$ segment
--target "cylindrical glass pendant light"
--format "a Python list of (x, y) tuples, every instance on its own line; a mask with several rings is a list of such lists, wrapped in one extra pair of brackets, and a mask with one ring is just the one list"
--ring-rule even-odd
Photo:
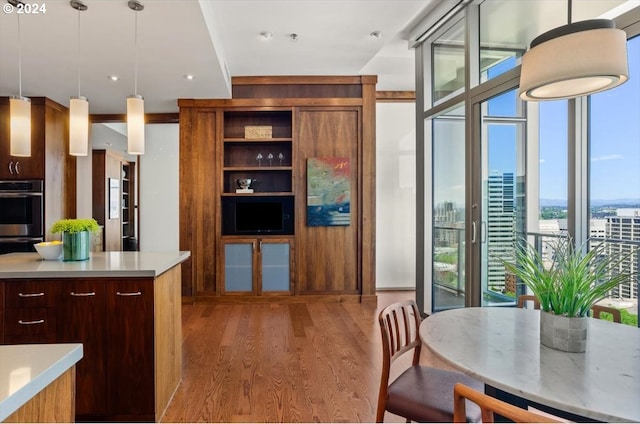
[(89, 104), (87, 98), (80, 95), (81, 78), (80, 71), (80, 12), (87, 10), (86, 4), (80, 0), (70, 0), (70, 6), (78, 11), (78, 96), (71, 97), (69, 111), (70, 126), (69, 141), (69, 154), (75, 156), (87, 156), (89, 143)]
[(132, 95), (127, 98), (127, 126), (128, 148), (128, 153), (137, 155), (144, 154), (145, 144), (144, 102), (143, 97), (138, 95)]
[(22, 96), (21, 65), (21, 43), (20, 20), (20, 15), (16, 13), (17, 17), (18, 39), (18, 65), (19, 87), (19, 95), (10, 97), (10, 156), (27, 157), (31, 156), (31, 103), (29, 98)]
[(15, 96), (10, 98), (10, 156), (26, 157), (31, 156), (31, 102), (29, 98)]
[(86, 98), (81, 96), (71, 97), (69, 112), (70, 120), (69, 149), (70, 155), (77, 156), (88, 156), (89, 119), (89, 104)]
[(137, 155), (144, 154), (145, 145), (144, 98), (137, 94), (137, 13), (145, 8), (138, 0), (130, 0), (127, 5), (136, 13), (135, 22), (135, 55), (136, 53), (134, 72), (134, 94), (127, 98), (127, 121), (128, 153)]

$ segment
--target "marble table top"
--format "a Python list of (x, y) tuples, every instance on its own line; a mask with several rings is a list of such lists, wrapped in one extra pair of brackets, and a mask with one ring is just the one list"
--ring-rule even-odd
[(585, 353), (566, 353), (541, 345), (539, 339), (539, 311), (527, 309), (486, 307), (456, 309), (437, 313), (425, 319), (420, 326), (420, 336), (425, 346), (438, 357), (457, 369), (487, 384), (517, 396), (564, 411), (605, 422), (640, 422), (640, 328), (589, 318), (587, 349)]

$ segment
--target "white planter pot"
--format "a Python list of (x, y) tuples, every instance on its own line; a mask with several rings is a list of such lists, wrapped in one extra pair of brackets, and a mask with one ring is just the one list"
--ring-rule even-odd
[(540, 311), (540, 340), (543, 345), (554, 349), (569, 352), (585, 352), (586, 348), (588, 319), (587, 317), (569, 317), (557, 315), (548, 312)]

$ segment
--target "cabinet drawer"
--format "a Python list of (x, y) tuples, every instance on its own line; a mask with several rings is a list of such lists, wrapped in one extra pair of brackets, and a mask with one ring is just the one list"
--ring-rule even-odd
[(18, 309), (25, 308), (40, 308), (53, 307), (56, 303), (57, 285), (52, 282), (48, 283), (39, 281), (33, 282), (12, 282), (6, 284), (5, 303), (7, 309), (12, 308)]
[(5, 317), (5, 336), (8, 340), (10, 336), (28, 336), (51, 335), (55, 337), (56, 328), (55, 323), (55, 315), (52, 310), (45, 308), (31, 308), (27, 309), (7, 309)]

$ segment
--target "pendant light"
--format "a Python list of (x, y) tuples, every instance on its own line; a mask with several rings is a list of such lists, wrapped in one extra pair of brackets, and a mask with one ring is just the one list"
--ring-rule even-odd
[[(22, 90), (21, 71), (22, 67), (21, 62), (22, 53), (20, 23), (20, 14), (17, 14), (18, 44), (18, 66), (19, 88), (19, 95), (10, 97), (9, 101), (10, 105), (10, 156), (27, 157), (31, 156), (31, 102), (29, 98), (22, 96)], [(22, 2), (18, 0), (9, 0), (9, 3), (15, 7)]]
[(523, 100), (534, 101), (565, 99), (588, 95), (613, 88), (625, 82), (628, 78), (627, 50), (626, 45), (626, 32), (616, 28), (613, 20), (597, 19), (571, 23), (571, 11), (572, 1), (568, 0), (568, 24), (549, 31), (535, 38), (522, 59), (519, 95)]
[(138, 33), (137, 28), (138, 20), (137, 12), (144, 10), (144, 5), (137, 0), (130, 0), (128, 3), (129, 8), (136, 12), (135, 19), (135, 56), (134, 79), (134, 94), (127, 98), (127, 126), (128, 148), (128, 153), (136, 155), (144, 154), (145, 145), (144, 110), (144, 101), (143, 97), (137, 94), (137, 70), (138, 66), (137, 59), (137, 45)]
[(87, 6), (82, 0), (70, 0), (70, 6), (78, 11), (78, 96), (71, 97), (70, 102), (69, 114), (70, 118), (69, 151), (70, 155), (77, 156), (87, 156), (88, 152), (89, 136), (89, 106), (87, 98), (80, 95), (81, 78), (80, 67), (80, 12), (87, 10)]

